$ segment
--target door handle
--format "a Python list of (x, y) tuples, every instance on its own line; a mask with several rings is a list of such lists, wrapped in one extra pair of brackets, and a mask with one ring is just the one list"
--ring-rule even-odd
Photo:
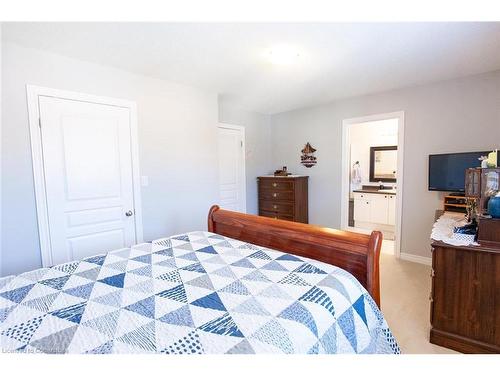
[(132, 216), (133, 215), (133, 211), (131, 210), (128, 211), (124, 214), (128, 217)]

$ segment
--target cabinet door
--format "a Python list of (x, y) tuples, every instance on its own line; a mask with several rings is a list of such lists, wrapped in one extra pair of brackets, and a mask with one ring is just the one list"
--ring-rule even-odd
[(370, 222), (380, 224), (388, 224), (388, 208), (389, 200), (388, 195), (378, 194), (372, 194), (371, 201)]
[(394, 225), (396, 224), (395, 220), (396, 216), (396, 196), (394, 195), (389, 195), (388, 198), (388, 220), (387, 224), (390, 225)]
[(470, 168), (466, 169), (465, 176), (465, 193), (466, 197), (475, 198), (479, 198), (480, 196), (481, 169), (476, 169)]
[(357, 222), (369, 222), (370, 220), (370, 200), (369, 200), (364, 197), (363, 198), (359, 197), (359, 198), (355, 197), (354, 202), (354, 221)]

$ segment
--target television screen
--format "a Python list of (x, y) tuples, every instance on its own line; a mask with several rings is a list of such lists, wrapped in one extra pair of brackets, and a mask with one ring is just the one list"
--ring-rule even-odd
[(480, 167), (481, 163), (479, 159), (480, 156), (486, 155), (491, 151), (483, 151), (481, 152), (473, 152), (446, 154), (429, 155), (429, 174), (428, 189), (434, 191), (465, 192), (465, 170), (468, 168)]

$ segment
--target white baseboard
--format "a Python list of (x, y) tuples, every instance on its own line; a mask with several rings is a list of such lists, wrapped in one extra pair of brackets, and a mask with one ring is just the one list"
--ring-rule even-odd
[(405, 253), (401, 253), (400, 256), (401, 259), (404, 260), (413, 262), (423, 264), (430, 266), (431, 266), (432, 262), (432, 259), (429, 257), (418, 256), (416, 255)]

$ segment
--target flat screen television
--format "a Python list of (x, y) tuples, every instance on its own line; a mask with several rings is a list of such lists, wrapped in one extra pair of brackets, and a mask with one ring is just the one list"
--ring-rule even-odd
[(470, 168), (478, 167), (481, 165), (480, 156), (486, 155), (491, 151), (479, 151), (477, 152), (470, 152), (429, 155), (429, 167), (428, 190), (433, 191), (461, 192), (465, 192), (465, 169)]

